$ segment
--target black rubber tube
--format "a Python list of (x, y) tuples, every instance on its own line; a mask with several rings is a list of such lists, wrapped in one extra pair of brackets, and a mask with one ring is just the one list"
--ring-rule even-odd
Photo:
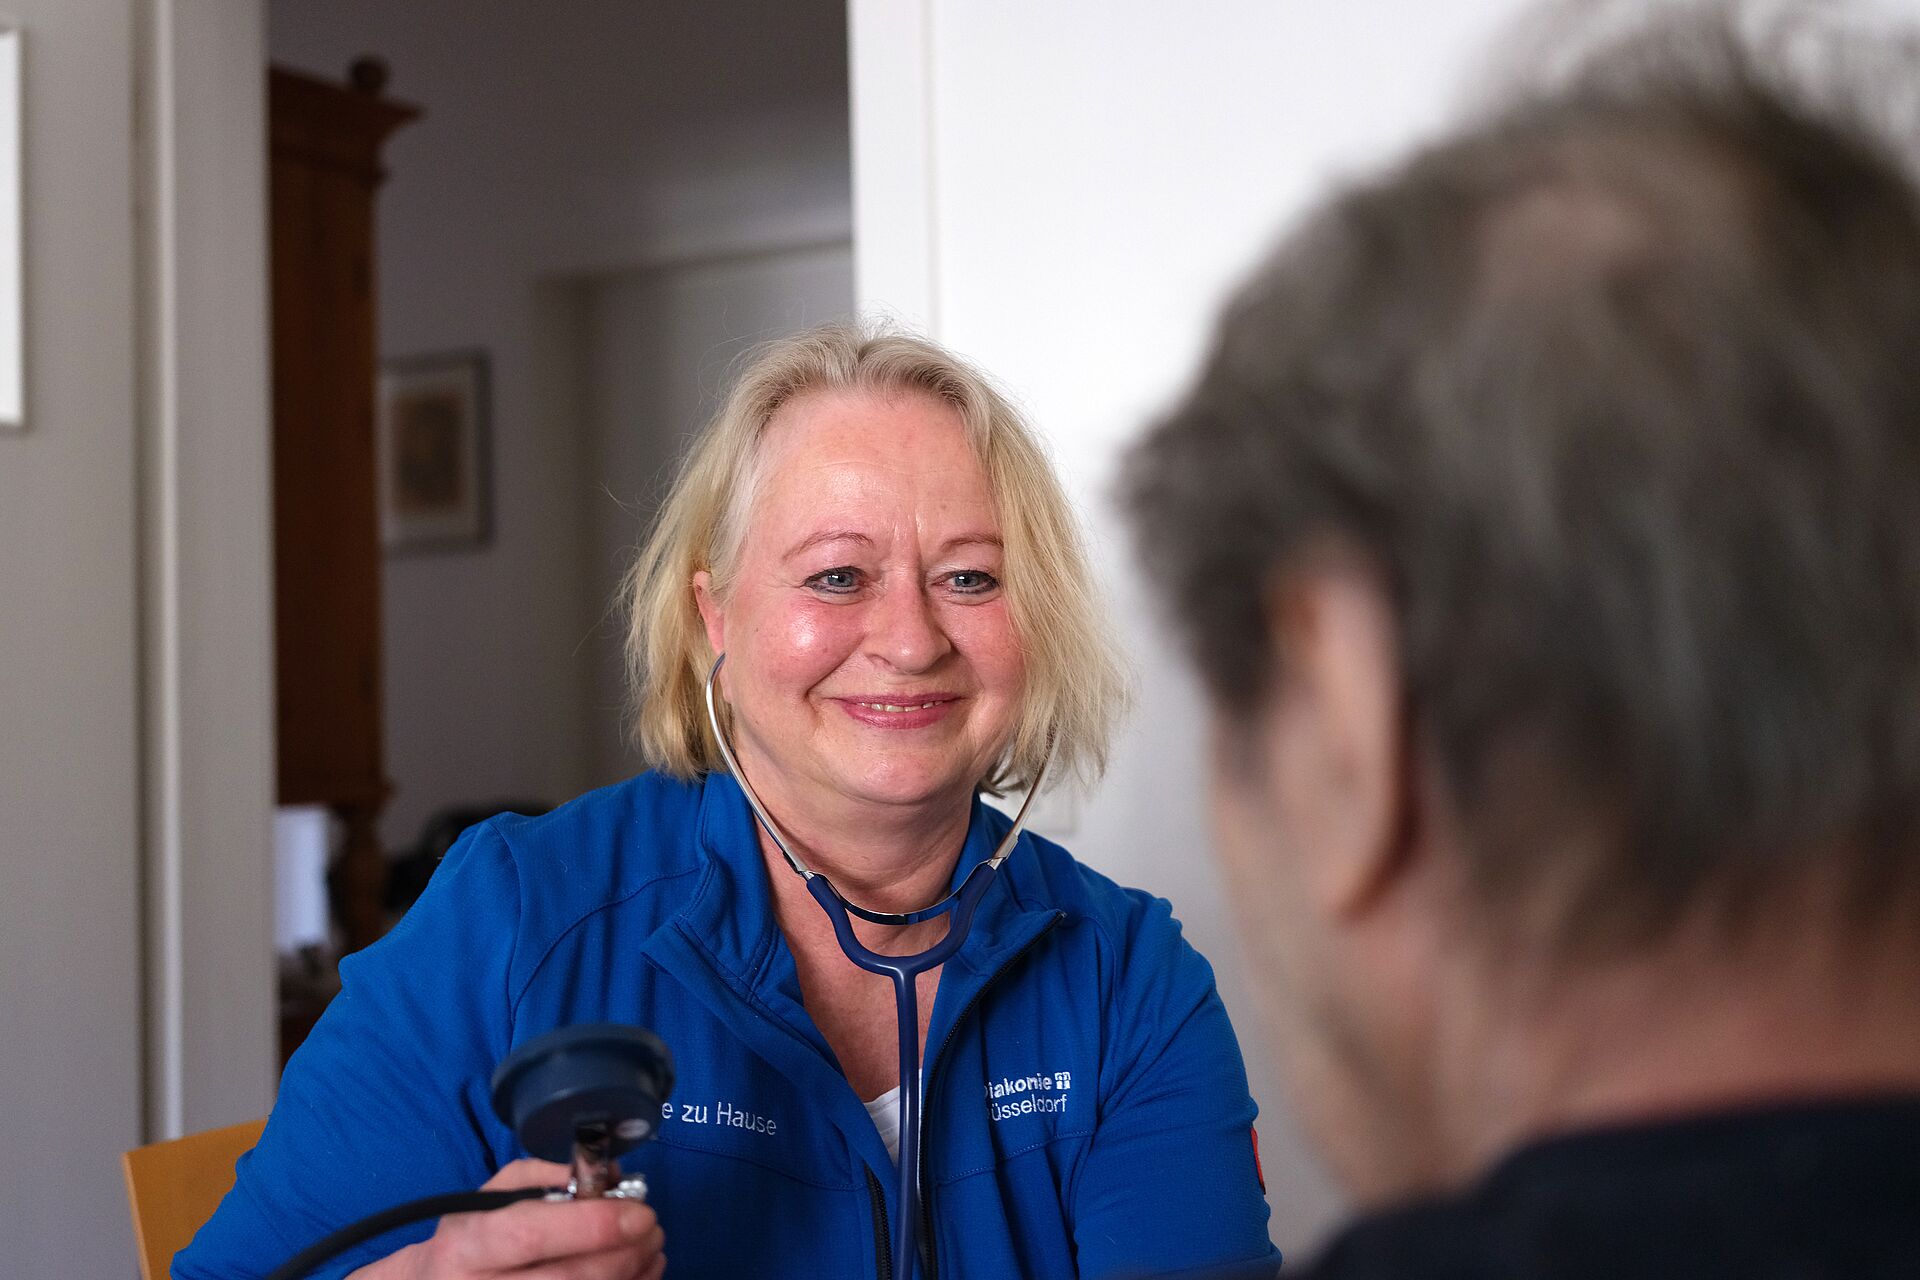
[(518, 1202), (564, 1192), (564, 1188), (535, 1187), (510, 1190), (461, 1192), (425, 1197), (372, 1215), (331, 1234), (303, 1251), (269, 1274), (266, 1280), (299, 1280), (315, 1267), (350, 1248), (387, 1232), (412, 1223), (449, 1214), (493, 1210)]

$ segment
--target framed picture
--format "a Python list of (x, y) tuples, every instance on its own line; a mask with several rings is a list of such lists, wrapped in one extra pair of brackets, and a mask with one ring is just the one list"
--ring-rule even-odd
[(389, 553), (482, 547), (490, 536), (489, 395), (488, 363), (484, 351), (459, 351), (383, 361), (379, 380), (377, 438), (382, 542)]

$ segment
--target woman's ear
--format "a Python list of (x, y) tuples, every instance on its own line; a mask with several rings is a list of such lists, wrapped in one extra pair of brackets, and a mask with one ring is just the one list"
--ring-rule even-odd
[(713, 592), (711, 573), (702, 569), (694, 574), (692, 584), (697, 604), (712, 651), (717, 655), (725, 652), (725, 621), (724, 614)]

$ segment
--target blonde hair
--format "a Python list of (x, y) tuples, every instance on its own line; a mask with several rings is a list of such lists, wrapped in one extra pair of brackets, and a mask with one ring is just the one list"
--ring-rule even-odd
[(1020, 711), (1003, 755), (981, 785), (991, 793), (1029, 786), (1052, 745), (1051, 781), (1073, 776), (1090, 783), (1103, 771), (1117, 721), (1128, 700), (1127, 679), (1100, 605), (1075, 516), (1043, 449), (1019, 413), (983, 375), (927, 339), (869, 326), (834, 323), (764, 345), (746, 362), (721, 410), (695, 442), (622, 587), (630, 618), (626, 647), (635, 741), (650, 766), (683, 779), (725, 769), (705, 714), (703, 685), (715, 655), (708, 642), (692, 588), (695, 573), (708, 571), (721, 600), (731, 587), (757, 477), (758, 446), (779, 408), (807, 392), (917, 392), (935, 397), (958, 410), (997, 505), (1004, 551), (1003, 590), (1027, 662)]

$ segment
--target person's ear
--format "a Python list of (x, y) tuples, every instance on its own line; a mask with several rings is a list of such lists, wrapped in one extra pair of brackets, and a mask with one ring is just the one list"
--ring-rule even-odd
[(1381, 575), (1353, 556), (1326, 554), (1280, 576), (1268, 593), (1268, 618), (1279, 665), (1267, 712), (1270, 782), (1285, 791), (1288, 808), (1304, 820), (1302, 855), (1308, 888), (1321, 910), (1337, 918), (1355, 919), (1394, 888), (1410, 863), (1411, 788), (1394, 613)]
[(699, 570), (693, 576), (692, 585), (696, 601), (711, 648), (715, 655), (725, 652), (725, 616), (714, 593), (711, 574), (706, 570)]

